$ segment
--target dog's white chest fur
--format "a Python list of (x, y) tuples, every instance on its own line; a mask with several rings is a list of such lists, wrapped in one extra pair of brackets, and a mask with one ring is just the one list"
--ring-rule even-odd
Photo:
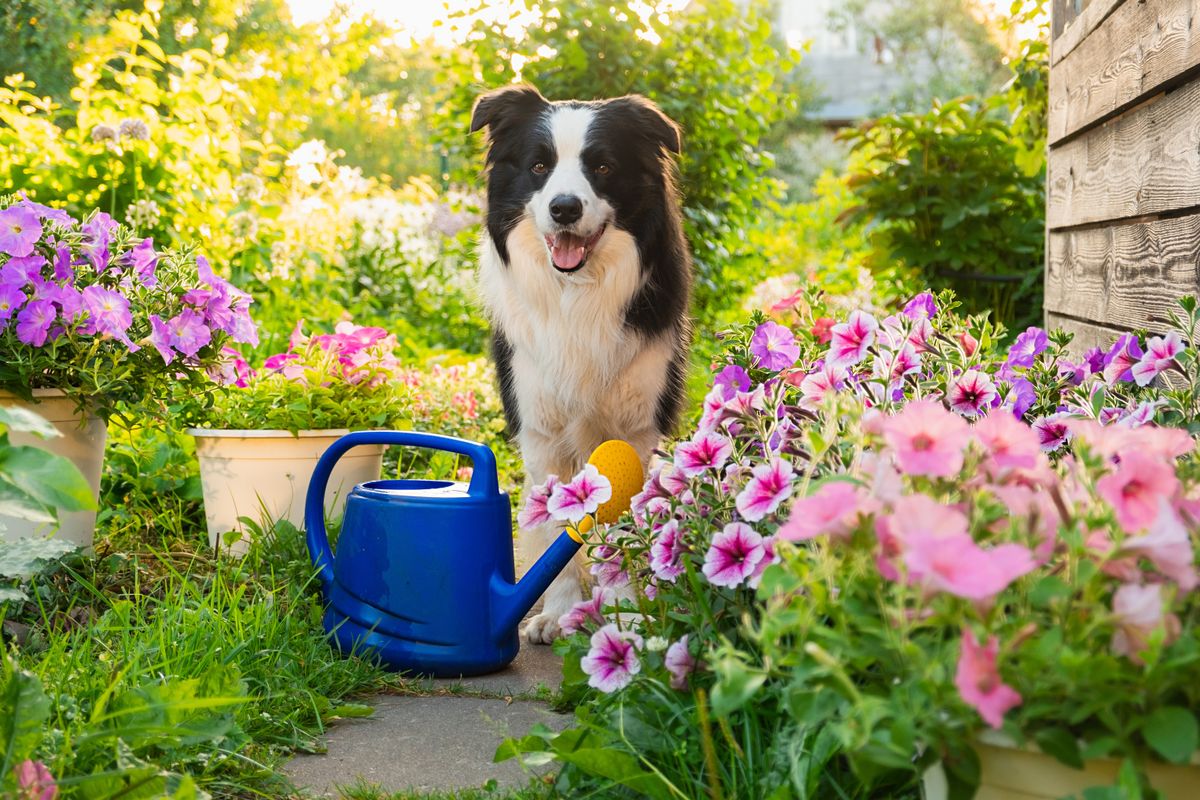
[(664, 337), (649, 341), (625, 325), (625, 309), (642, 283), (636, 243), (628, 233), (611, 227), (590, 256), (586, 270), (564, 276), (551, 267), (542, 238), (533, 221), (526, 217), (510, 232), (506, 242), (511, 262), (505, 266), (491, 241), (485, 238), (480, 265), (480, 289), (493, 323), (503, 331), (512, 349), (513, 388), (521, 422), (520, 440), (528, 475), (539, 482), (552, 473), (566, 479), (579, 469), (587, 453), (606, 438), (625, 438), (646, 457), (658, 438), (652, 424), (673, 347)]

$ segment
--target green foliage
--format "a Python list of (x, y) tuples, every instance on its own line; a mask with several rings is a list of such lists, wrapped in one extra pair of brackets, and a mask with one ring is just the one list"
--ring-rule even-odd
[[(448, 88), (438, 110), (438, 135), (451, 156), (455, 174), (471, 180), (478, 174), (480, 141), (467, 136), (471, 105), (480, 92), (520, 79), (533, 84), (550, 100), (603, 98), (638, 92), (651, 98), (684, 129), (684, 152), (680, 162), (680, 183), (684, 200), (686, 225), (697, 267), (697, 309), (702, 316), (747, 289), (731, 256), (741, 249), (740, 231), (750, 223), (777, 188), (767, 175), (773, 161), (762, 142), (774, 125), (794, 108), (795, 98), (779, 88), (792, 56), (775, 49), (765, 2), (754, 2), (747, 8), (728, 0), (707, 1), (697, 13), (682, 12), (667, 18), (632, 0), (549, 0), (538, 5), (534, 23), (521, 34), (511, 23), (522, 11), (517, 5), (493, 22), (475, 21), (466, 45), (443, 60), (442, 84)], [(466, 15), (488, 4), (481, 2)]]
[[(61, 435), (52, 425), (32, 411), (21, 407), (0, 407), (0, 514), (40, 522), (54, 522), (58, 510), (73, 511), (95, 508), (91, 487), (75, 465), (67, 459), (37, 447), (11, 444), (10, 432), (30, 433), (43, 438), (52, 438)], [(25, 577), (19, 567), (20, 556), (11, 552), (0, 563), (0, 577)], [(10, 562), (9, 557), (17, 558), (19, 562)], [(40, 553), (52, 548), (48, 544)], [(42, 557), (33, 553), (33, 559)]]
[(937, 104), (926, 114), (891, 114), (845, 135), (854, 143), (855, 162), (847, 179), (858, 205), (848, 215), (851, 220), (867, 224), (872, 244), (883, 262), (899, 262), (917, 271), (930, 287), (952, 287), (970, 313), (991, 310), (995, 318), (1016, 329), (1040, 322), (1044, 228), (1042, 173), (1029, 174), (1019, 166), (1019, 151), (1008, 122), (998, 117), (991, 104), (978, 104), (961, 99)]

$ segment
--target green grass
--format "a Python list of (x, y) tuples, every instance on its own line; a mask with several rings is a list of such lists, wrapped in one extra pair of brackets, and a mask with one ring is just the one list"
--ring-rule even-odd
[(446, 792), (389, 792), (376, 785), (360, 781), (355, 784), (339, 787), (339, 793), (344, 800), (548, 800), (557, 796), (552, 785), (538, 778), (533, 778), (526, 786), (514, 789), (500, 789), (492, 783), (478, 789), (469, 789)]

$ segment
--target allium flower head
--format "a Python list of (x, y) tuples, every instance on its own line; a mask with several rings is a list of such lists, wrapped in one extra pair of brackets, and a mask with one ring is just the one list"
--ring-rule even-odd
[(143, 120), (136, 118), (126, 118), (119, 123), (118, 132), (120, 137), (136, 141), (144, 141), (150, 139), (150, 133), (147, 125)]
[(766, 555), (762, 536), (754, 531), (745, 523), (735, 522), (726, 525), (722, 531), (713, 537), (712, 542), (705, 556), (702, 572), (713, 585), (734, 588), (739, 586), (754, 574), (759, 563)]
[(749, 348), (751, 353), (755, 358), (755, 366), (766, 370), (778, 371), (791, 366), (799, 356), (800, 350), (791, 331), (787, 328), (772, 321), (767, 321), (758, 326), (751, 338)]
[(987, 724), (996, 730), (1002, 728), (1004, 713), (1021, 703), (1021, 695), (1003, 682), (997, 668), (998, 641), (995, 636), (990, 637), (986, 646), (981, 646), (973, 631), (964, 628), (960, 655), (955, 676), (955, 684), (964, 701), (974, 707)]
[(587, 514), (594, 514), (601, 504), (608, 501), (612, 495), (611, 483), (605, 476), (601, 475), (594, 465), (589, 464), (569, 482), (557, 484), (554, 488), (546, 506), (548, 512), (556, 519), (565, 519), (578, 524)]
[(952, 410), (967, 417), (974, 417), (984, 413), (998, 400), (998, 394), (990, 376), (977, 370), (968, 370), (950, 385), (948, 401)]
[(31, 210), (18, 204), (10, 206), (0, 211), (0, 252), (16, 257), (30, 256), (33, 252), (35, 245), (42, 235), (43, 229), (39, 217)]
[(113, 142), (117, 139), (117, 130), (110, 125), (101, 123), (94, 126), (90, 134), (91, 140), (96, 143)]
[(617, 691), (630, 683), (641, 667), (636, 651), (642, 644), (642, 638), (633, 632), (618, 630), (614, 624), (607, 624), (591, 636), (589, 652), (580, 661), (583, 672), (589, 676), (589, 685), (606, 693)]
[(869, 348), (874, 342), (879, 325), (874, 317), (859, 309), (851, 313), (847, 322), (836, 325), (832, 328), (830, 347), (826, 360), (836, 365), (849, 367), (859, 363), (866, 355)]
[(921, 400), (912, 402), (899, 413), (887, 419), (884, 424), (884, 439), (896, 455), (897, 466), (907, 474), (943, 477), (955, 474), (962, 468), (965, 448), (970, 436), (969, 426), (962, 418), (945, 410), (939, 403)]

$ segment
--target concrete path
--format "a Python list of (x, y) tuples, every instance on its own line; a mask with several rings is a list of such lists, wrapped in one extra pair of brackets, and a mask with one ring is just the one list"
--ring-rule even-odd
[(545, 689), (556, 690), (561, 681), (561, 663), (550, 647), (524, 644), (516, 660), (505, 671), (475, 678), (424, 680), (412, 688), (431, 694), (416, 696), (383, 695), (363, 700), (376, 708), (371, 718), (341, 722), (330, 728), (325, 738), (328, 751), (322, 755), (298, 755), (283, 770), (298, 787), (317, 797), (338, 797), (336, 786), (352, 785), (359, 778), (390, 791), (477, 788), (492, 778), (501, 786), (521, 786), (528, 782), (528, 775), (515, 760), (492, 764), (495, 748), (507, 737), (524, 735), (538, 722), (558, 731), (570, 724), (571, 716), (552, 713), (544, 702), (531, 699)]

